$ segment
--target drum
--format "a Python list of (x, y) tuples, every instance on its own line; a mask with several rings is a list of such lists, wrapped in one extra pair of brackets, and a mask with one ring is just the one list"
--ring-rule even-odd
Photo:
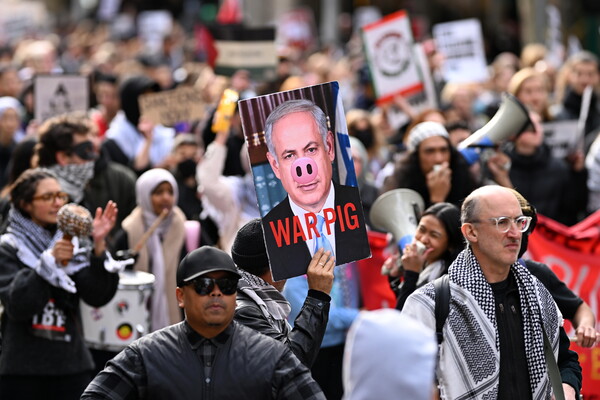
[(149, 332), (150, 328), (150, 297), (152, 293), (155, 277), (149, 273), (138, 271), (125, 271), (120, 273), (120, 278), (117, 292), (111, 301), (103, 307), (98, 308), (92, 307), (82, 301), (79, 303), (85, 340), (89, 348), (118, 352), (138, 338)]

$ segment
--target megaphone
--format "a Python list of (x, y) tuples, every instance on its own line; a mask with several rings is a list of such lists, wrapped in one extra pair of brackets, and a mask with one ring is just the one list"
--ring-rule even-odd
[(511, 94), (504, 92), (502, 95), (503, 99), (499, 109), (488, 123), (480, 129), (458, 144), (457, 148), (470, 165), (479, 160), (481, 148), (492, 147), (522, 132), (528, 126), (532, 123), (529, 117), (529, 112), (521, 102)]
[(379, 196), (372, 205), (369, 216), (373, 226), (381, 230), (391, 233), (401, 252), (407, 244), (411, 243), (415, 234), (420, 216), (424, 210), (424, 202), (422, 197), (416, 191), (404, 188), (389, 191)]

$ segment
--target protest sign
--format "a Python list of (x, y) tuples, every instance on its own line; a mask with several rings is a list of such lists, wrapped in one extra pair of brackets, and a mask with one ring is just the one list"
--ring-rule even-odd
[(0, 17), (0, 43), (11, 43), (21, 39), (28, 35), (30, 36), (44, 31), (48, 26), (48, 13), (44, 2), (29, 2), (2, 2)]
[(176, 89), (172, 90), (146, 94), (139, 97), (139, 101), (141, 114), (147, 117), (155, 124), (161, 124), (165, 126), (174, 126), (180, 122), (190, 122), (203, 119), (205, 115), (206, 106), (200, 92), (196, 89), (192, 87), (181, 87)]
[(89, 85), (88, 78), (84, 76), (70, 75), (40, 75), (35, 77), (34, 86), (34, 94), (35, 119), (39, 124), (47, 119), (58, 115), (75, 111), (80, 111), (87, 112), (89, 107)]
[(268, 80), (275, 77), (275, 70), (278, 60), (275, 42), (275, 28), (247, 28), (240, 25), (218, 25), (210, 28), (217, 52), (215, 63), (215, 73), (219, 75), (231, 76), (239, 69), (244, 69), (249, 71), (254, 80)]
[(443, 75), (446, 81), (459, 83), (464, 82), (483, 82), (489, 79), (483, 41), (482, 29), (480, 21), (476, 19), (467, 19), (444, 23), (434, 25), (433, 32), (437, 50), (444, 55), (444, 62), (442, 70)]
[(418, 70), (413, 52), (413, 39), (409, 19), (405, 11), (400, 11), (389, 15), (374, 23), (364, 26), (362, 33), (365, 50), (377, 98), (379, 104), (391, 101), (395, 95), (408, 96), (424, 89)]
[(338, 82), (330, 82), (324, 84), (242, 100), (238, 103), (244, 134), (247, 144), (262, 221), (264, 236), (272, 274), (276, 281), (304, 274), (314, 253), (321, 247), (332, 251), (338, 265), (369, 257), (370, 253), (365, 221), (350, 149), (350, 144)]
[(575, 151), (578, 139), (577, 130), (578, 120), (565, 120), (563, 121), (554, 121), (543, 123), (542, 127), (544, 134), (544, 141), (551, 149), (552, 155), (557, 158), (563, 158)]

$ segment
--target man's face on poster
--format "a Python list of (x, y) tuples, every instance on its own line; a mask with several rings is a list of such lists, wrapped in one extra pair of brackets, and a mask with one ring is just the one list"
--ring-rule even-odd
[[(326, 143), (324, 143), (312, 114), (308, 112), (294, 112), (283, 117), (273, 125), (272, 134), (272, 143), (276, 154), (267, 153), (268, 160), (277, 178), (281, 180), (284, 188), (292, 201), (307, 211), (318, 213), (322, 208), (330, 191), (332, 175), (332, 163), (335, 157), (335, 153), (332, 133), (328, 131)], [(299, 171), (306, 172), (306, 166), (309, 172), (314, 172), (314, 176), (299, 178)], [(317, 171), (311, 170), (316, 166)]]

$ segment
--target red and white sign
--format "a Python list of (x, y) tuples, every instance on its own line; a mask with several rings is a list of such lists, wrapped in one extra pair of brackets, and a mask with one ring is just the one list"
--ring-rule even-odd
[(390, 101), (396, 95), (409, 96), (414, 93), (423, 90), (423, 84), (420, 78), (413, 50), (413, 37), (408, 16), (405, 11), (399, 11), (385, 17), (378, 21), (365, 26), (362, 31), (365, 50), (377, 98), (379, 104)]

